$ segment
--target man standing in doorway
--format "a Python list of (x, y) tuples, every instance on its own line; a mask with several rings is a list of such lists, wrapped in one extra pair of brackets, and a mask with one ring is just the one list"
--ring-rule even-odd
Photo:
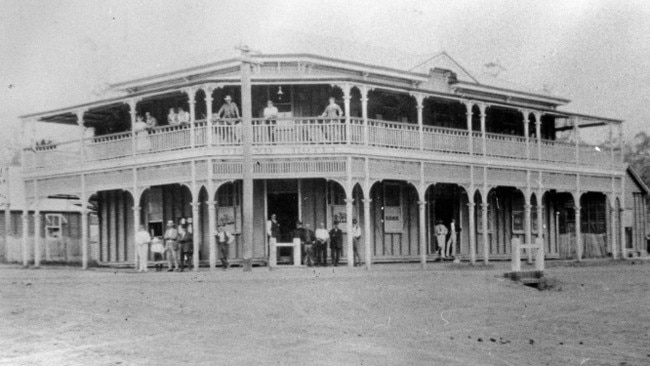
[(313, 254), (313, 248), (315, 241), (315, 233), (310, 229), (310, 224), (306, 223), (304, 231), (304, 236), (302, 240), (304, 244), (304, 262), (307, 266), (311, 267), (314, 263)]
[(334, 227), (330, 230), (329, 234), (330, 242), (330, 247), (332, 254), (332, 261), (334, 267), (338, 266), (342, 249), (343, 240), (343, 236), (342, 232), (338, 227), (338, 222), (334, 220)]
[(279, 231), (279, 225), (277, 221), (277, 217), (276, 214), (271, 214), (270, 218), (267, 222), (266, 227), (266, 231), (267, 233), (269, 246), (273, 246), (274, 247), (277, 242), (277, 240), (279, 237), (280, 232)]
[(438, 252), (439, 250), (441, 260), (445, 258), (445, 251), (446, 237), (448, 233), (448, 228), (444, 225), (442, 220), (437, 220), (434, 229), (436, 240), (438, 247)]

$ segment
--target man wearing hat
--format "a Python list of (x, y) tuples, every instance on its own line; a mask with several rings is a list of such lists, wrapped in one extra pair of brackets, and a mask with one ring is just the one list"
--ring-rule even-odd
[(168, 272), (175, 270), (173, 269), (179, 270), (179, 268), (176, 251), (178, 250), (178, 232), (172, 219), (167, 222), (167, 228), (165, 232), (163, 237), (165, 241), (165, 250), (167, 254), (168, 268)]
[(329, 234), (330, 240), (330, 246), (333, 266), (338, 266), (341, 252), (342, 250), (343, 239), (343, 235), (341, 230), (338, 226), (338, 221), (334, 221), (334, 227), (330, 230)]
[(240, 118), (239, 110), (236, 104), (232, 102), (232, 99), (230, 95), (226, 95), (224, 99), (225, 102), (218, 111), (217, 114), (218, 118)]

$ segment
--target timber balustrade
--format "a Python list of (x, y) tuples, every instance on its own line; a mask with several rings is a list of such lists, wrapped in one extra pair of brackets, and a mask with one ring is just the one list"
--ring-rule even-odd
[[(350, 124), (346, 125), (346, 118), (297, 117), (293, 118), (279, 118), (272, 120), (252, 119), (252, 145), (259, 146), (349, 145), (402, 150), (419, 150), (461, 155), (483, 156), (483, 148), (485, 144), (485, 156), (499, 159), (526, 160), (592, 166), (620, 166), (622, 159), (620, 149), (601, 148), (589, 145), (543, 139), (539, 141), (532, 136), (527, 143), (525, 137), (490, 133), (486, 133), (484, 140), (481, 132), (472, 131), (471, 142), (468, 130), (428, 126), (420, 128), (417, 124), (368, 119), (366, 124), (362, 118), (349, 117)], [(38, 168), (63, 166), (102, 160), (119, 159), (168, 151), (242, 146), (242, 127), (240, 119), (221, 119), (212, 121), (198, 120), (193, 125), (162, 126), (133, 133), (131, 131), (92, 137), (79, 140), (28, 148), (24, 150), (25, 167)]]

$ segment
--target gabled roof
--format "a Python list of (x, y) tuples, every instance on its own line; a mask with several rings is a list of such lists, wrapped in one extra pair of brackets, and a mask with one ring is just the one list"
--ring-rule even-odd
[(634, 182), (638, 185), (638, 187), (642, 189), (645, 194), (650, 194), (650, 188), (645, 184), (640, 176), (636, 171), (635, 169), (628, 165), (627, 170), (627, 171), (632, 178)]

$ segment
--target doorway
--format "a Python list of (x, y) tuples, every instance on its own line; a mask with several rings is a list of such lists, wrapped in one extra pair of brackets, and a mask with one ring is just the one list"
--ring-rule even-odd
[(267, 209), (268, 207), (267, 218), (272, 214), (276, 214), (279, 226), (280, 236), (277, 241), (286, 243), (293, 240), (292, 234), (296, 226), (299, 214), (298, 205), (298, 194), (291, 192), (274, 193), (269, 192), (267, 196)]

